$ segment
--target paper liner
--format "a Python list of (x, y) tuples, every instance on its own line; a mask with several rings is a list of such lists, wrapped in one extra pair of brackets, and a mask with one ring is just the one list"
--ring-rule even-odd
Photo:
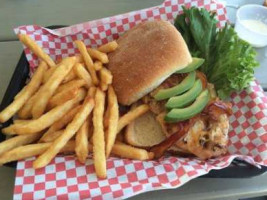
[[(49, 165), (44, 168), (36, 170), (32, 169), (32, 159), (18, 162), (14, 193), (14, 199), (123, 199), (143, 192), (161, 189), (177, 188), (192, 179), (207, 173), (212, 169), (221, 169), (226, 167), (231, 163), (234, 158), (239, 158), (259, 167), (263, 165), (267, 166), (267, 99), (262, 89), (258, 83), (253, 81), (247, 89), (239, 93), (232, 94), (231, 99), (233, 106), (233, 114), (230, 119), (231, 126), (229, 134), (230, 140), (229, 149), (229, 154), (220, 158), (201, 161), (195, 158), (165, 157), (157, 161), (139, 161), (116, 158), (110, 158), (107, 162), (107, 179), (99, 179), (96, 177), (91, 158), (87, 160), (86, 165), (81, 164), (73, 157), (56, 157)], [(83, 40), (88, 47), (95, 47), (118, 38), (123, 33), (140, 22), (147, 20), (164, 19), (172, 22), (176, 16), (182, 12), (181, 6), (192, 7), (190, 6), (204, 7), (209, 10), (217, 12), (217, 17), (219, 21), (218, 27), (224, 26), (227, 20), (225, 7), (215, 1), (207, 0), (167, 0), (162, 5), (111, 17), (93, 21), (55, 30), (50, 30), (36, 25), (22, 26), (15, 29), (15, 33), (24, 33), (29, 35), (55, 60), (78, 53), (77, 49), (74, 46), (73, 41), (78, 39)], [(28, 48), (24, 48), (28, 60), (32, 71), (37, 66), (38, 62), (37, 58)]]

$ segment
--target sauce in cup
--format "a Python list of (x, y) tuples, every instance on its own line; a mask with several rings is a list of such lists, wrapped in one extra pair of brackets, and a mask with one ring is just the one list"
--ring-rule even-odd
[(266, 33), (267, 35), (267, 24), (264, 23), (258, 20), (242, 20), (241, 22), (246, 28), (259, 33)]

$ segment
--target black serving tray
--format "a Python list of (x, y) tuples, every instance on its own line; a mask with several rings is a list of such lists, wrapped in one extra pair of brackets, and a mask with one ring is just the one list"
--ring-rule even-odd
[[(238, 160), (234, 160), (231, 165), (226, 168), (218, 170), (212, 170), (207, 174), (200, 177), (203, 178), (247, 178), (257, 176), (262, 174), (267, 171), (267, 167), (263, 167), (260, 169), (243, 161)], [(15, 96), (24, 86), (29, 75), (29, 64), (27, 60), (24, 51), (20, 58), (7, 89), (4, 96), (0, 106), (0, 110), (2, 110), (12, 102)], [(13, 122), (12, 118), (4, 124), (2, 124), (2, 128), (8, 126)], [(16, 162), (12, 162), (5, 165), (6, 166), (16, 168)], [(5, 135), (0, 131), (0, 142), (6, 139)], [(54, 29), (63, 27), (65, 26), (50, 26), (46, 28)]]

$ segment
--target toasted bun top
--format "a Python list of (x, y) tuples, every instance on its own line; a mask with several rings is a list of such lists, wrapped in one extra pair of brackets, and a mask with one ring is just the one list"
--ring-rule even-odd
[(148, 21), (139, 24), (127, 32), (118, 39), (118, 48), (109, 55), (109, 64), (108, 66), (113, 75), (113, 85), (118, 98), (119, 103), (125, 105), (129, 105), (146, 95), (161, 84), (169, 76), (176, 71), (183, 68), (192, 61), (191, 55), (185, 42), (180, 34), (172, 24), (166, 21)]

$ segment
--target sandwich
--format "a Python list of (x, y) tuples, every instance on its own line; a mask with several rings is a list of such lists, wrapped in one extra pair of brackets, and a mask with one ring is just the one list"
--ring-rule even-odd
[(143, 22), (134, 27), (124, 34), (117, 40), (118, 44), (118, 48), (109, 55), (109, 62), (108, 67), (113, 76), (113, 86), (118, 98), (120, 104), (129, 108), (133, 108), (140, 104), (147, 104), (150, 109), (149, 111), (135, 120), (127, 126), (124, 132), (124, 138), (127, 143), (134, 146), (146, 148), (155, 153), (156, 157), (160, 157), (166, 152), (177, 153), (181, 155), (196, 156), (202, 159), (206, 159), (222, 155), (227, 152), (229, 121), (229, 117), (231, 114), (231, 105), (219, 99), (213, 85), (207, 81), (206, 75), (197, 69), (204, 61), (204, 59), (192, 57), (182, 36), (172, 24), (166, 21), (159, 20)]

